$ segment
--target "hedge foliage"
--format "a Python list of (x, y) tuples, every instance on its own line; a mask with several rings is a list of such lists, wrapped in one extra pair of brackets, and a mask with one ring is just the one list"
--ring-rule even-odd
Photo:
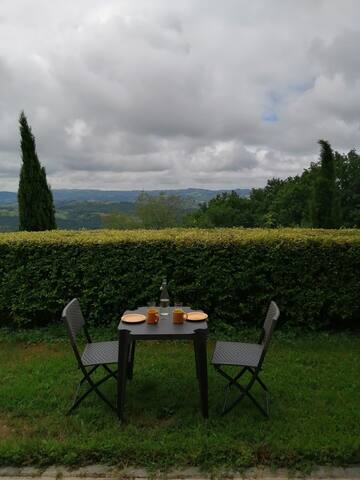
[(78, 297), (87, 316), (94, 324), (117, 323), (122, 311), (158, 298), (162, 276), (168, 276), (170, 297), (208, 312), (212, 323), (219, 321), (234, 325), (260, 323), (269, 299), (276, 299), (282, 312), (282, 320), (290, 324), (318, 328), (334, 325), (341, 326), (346, 322), (357, 322), (360, 317), (360, 230), (250, 229), (225, 229), (209, 230), (187, 229), (170, 229), (155, 231), (119, 231), (109, 230), (73, 232), (63, 231), (29, 233), (25, 232), (0, 234), (0, 316), (2, 325), (29, 326), (58, 321), (63, 307), (72, 297)]

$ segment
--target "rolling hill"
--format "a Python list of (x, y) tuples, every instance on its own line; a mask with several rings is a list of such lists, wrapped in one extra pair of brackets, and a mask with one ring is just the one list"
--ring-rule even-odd
[[(58, 190), (53, 190), (54, 199), (56, 208), (56, 219), (59, 228), (66, 229), (94, 229), (103, 227), (103, 215), (120, 212), (129, 215), (134, 214), (135, 204), (139, 194), (144, 192), (140, 190), (124, 191), (118, 191), (70, 189), (62, 189)], [(17, 196), (17, 192), (0, 191), (0, 231), (13, 231), (18, 229), (18, 219)], [(170, 195), (177, 195), (187, 199), (194, 209), (202, 202), (206, 202), (220, 193), (231, 190), (211, 190), (207, 189), (187, 188), (189, 189), (169, 190), (155, 190), (145, 191), (149, 194), (154, 196), (164, 193)], [(235, 189), (239, 196), (248, 196), (250, 193), (250, 189)]]

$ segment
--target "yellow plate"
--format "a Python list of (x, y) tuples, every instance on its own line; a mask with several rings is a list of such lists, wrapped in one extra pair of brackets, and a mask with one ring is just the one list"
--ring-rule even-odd
[(121, 318), (124, 323), (139, 323), (144, 322), (146, 318), (145, 315), (139, 314), (126, 314)]
[(199, 311), (195, 311), (197, 312), (191, 312), (187, 314), (187, 320), (190, 321), (203, 321), (207, 319), (208, 317), (208, 316), (205, 312)]

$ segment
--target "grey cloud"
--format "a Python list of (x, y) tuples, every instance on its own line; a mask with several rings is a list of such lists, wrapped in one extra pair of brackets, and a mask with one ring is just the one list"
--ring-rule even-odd
[(5, 175), (10, 177), (13, 176), (18, 175), (20, 168), (18, 163), (14, 157), (14, 154), (11, 152), (4, 152), (1, 164), (1, 175)]
[(151, 155), (142, 155), (127, 157), (114, 154), (103, 155), (101, 159), (95, 159), (90, 156), (85, 156), (81, 159), (84, 161), (79, 164), (78, 157), (71, 157), (65, 158), (62, 165), (70, 170), (81, 171), (99, 171), (104, 172), (108, 171), (115, 172), (160, 172), (168, 169), (169, 167), (165, 159), (159, 158), (159, 154)]
[(344, 30), (337, 35), (330, 43), (326, 43), (323, 39), (315, 39), (311, 49), (312, 54), (315, 62), (319, 64), (321, 69), (326, 73), (333, 76), (338, 74), (344, 77), (347, 82), (358, 82), (360, 73), (360, 64), (357, 59), (360, 42), (360, 30)]
[[(224, 142), (205, 146), (192, 153), (189, 160), (191, 170), (197, 172), (232, 172), (241, 171), (247, 169), (251, 169), (256, 167), (258, 162), (255, 155), (248, 150), (239, 142)], [(182, 160), (185, 164), (186, 159)]]
[(217, 187), (258, 186), (274, 175), (283, 177), (298, 173), (317, 157), (319, 138), (326, 138), (337, 148), (348, 150), (359, 145), (359, 124), (357, 106), (360, 100), (359, 70), (356, 47), (360, 39), (359, 15), (360, 6), (357, 0), (343, 0), (340, 9), (336, 0), (319, 1), (259, 0), (253, 3), (242, 0), (230, 0), (223, 4), (215, 0), (188, 0), (171, 4), (166, 0), (129, 2), (85, 0), (54, 6), (46, 0), (34, 0), (31, 11), (24, 8), (25, 0), (2, 0), (0, 31), (0, 172), (7, 175), (10, 156), (14, 175), (3, 181), (5, 187), (17, 188), (16, 165), (20, 164), (17, 120), (20, 110), (25, 109), (37, 141), (40, 160), (45, 164), (52, 186), (111, 188), (160, 188), (164, 186), (206, 186)]

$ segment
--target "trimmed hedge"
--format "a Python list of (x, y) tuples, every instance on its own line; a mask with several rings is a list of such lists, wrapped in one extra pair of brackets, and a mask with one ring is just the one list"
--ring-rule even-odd
[(40, 325), (59, 320), (62, 309), (72, 297), (78, 297), (87, 316), (94, 324), (117, 323), (122, 311), (158, 298), (161, 280), (164, 275), (168, 276), (170, 296), (209, 312), (212, 324), (221, 321), (233, 325), (261, 323), (269, 299), (276, 299), (282, 312), (282, 320), (290, 324), (318, 328), (326, 326), (343, 326), (345, 322), (357, 322), (360, 317), (360, 230), (248, 229), (218, 229), (214, 230), (182, 229), (170, 229), (157, 231), (119, 231), (109, 230), (72, 232), (64, 231), (28, 233), (24, 232), (0, 234), (0, 316), (2, 325), (25, 326)]

